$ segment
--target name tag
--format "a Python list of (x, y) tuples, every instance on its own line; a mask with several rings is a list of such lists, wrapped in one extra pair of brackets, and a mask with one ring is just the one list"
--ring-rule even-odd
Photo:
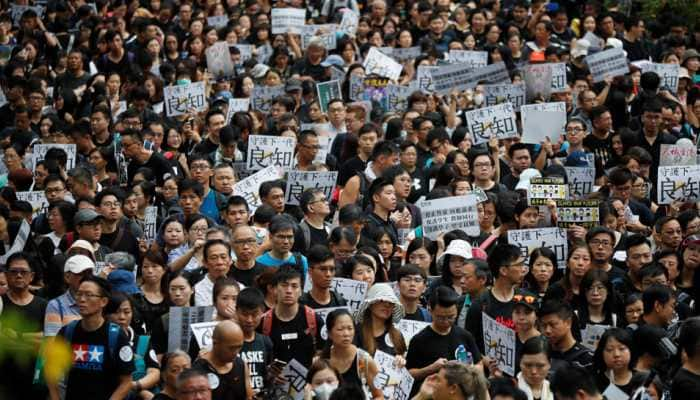
[(298, 339), (298, 334), (296, 333), (288, 333), (286, 334), (282, 334), (281, 337), (283, 341), (291, 340), (295, 340)]

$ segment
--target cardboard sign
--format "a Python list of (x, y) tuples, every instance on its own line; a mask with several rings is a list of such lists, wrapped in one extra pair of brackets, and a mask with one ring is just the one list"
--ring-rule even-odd
[(305, 367), (295, 359), (291, 359), (282, 371), (282, 375), (286, 380), (285, 384), (282, 386), (282, 390), (294, 400), (302, 400), (304, 397), (304, 389), (307, 383), (306, 378), (308, 371), (306, 367)]
[(567, 187), (564, 183), (564, 179), (560, 177), (548, 177), (544, 178), (532, 178), (527, 192), (529, 204), (534, 206), (547, 205), (548, 200), (567, 199)]
[(271, 136), (263, 135), (251, 135), (248, 137), (247, 158), (247, 169), (254, 171), (260, 170), (272, 165), (278, 166), (287, 171), (291, 170), (293, 164), (294, 152), (296, 145), (296, 139), (292, 137)]
[(251, 93), (252, 105), (253, 109), (265, 113), (269, 113), (273, 99), (284, 94), (285, 94), (284, 85), (270, 86), (256, 85)]
[(407, 109), (408, 103), (408, 98), (413, 91), (410, 87), (390, 84), (386, 88), (386, 93), (388, 101), (388, 111), (399, 113), (403, 112)]
[(675, 201), (692, 202), (700, 200), (700, 165), (690, 165), (688, 166), (662, 166), (658, 168), (657, 187), (657, 196), (658, 204), (670, 204)]
[(232, 61), (228, 43), (224, 41), (219, 41), (208, 47), (205, 52), (208, 70), (215, 78), (222, 77), (229, 77), (233, 76), (235, 71), (233, 61)]
[(423, 221), (423, 235), (429, 238), (435, 240), (440, 233), (458, 229), (462, 230), (470, 236), (477, 236), (480, 231), (477, 212), (477, 200), (475, 195), (467, 195), (431, 200), (424, 200), (416, 203), (421, 210)]
[(608, 77), (613, 78), (613, 77), (625, 75), (629, 72), (629, 68), (627, 58), (623, 49), (621, 48), (613, 48), (606, 50), (585, 56), (585, 61), (593, 77), (595, 83), (604, 81)]
[(660, 155), (660, 166), (676, 166), (697, 165), (697, 150), (695, 146), (681, 146), (674, 144), (661, 144)]
[(556, 200), (558, 217), (557, 222), (557, 227), (567, 228), (573, 225), (581, 226), (587, 229), (589, 229), (599, 224), (599, 204), (598, 200)]
[(514, 111), (519, 112), (522, 105), (526, 103), (526, 86), (524, 82), (521, 82), (516, 84), (491, 84), (483, 85), (484, 102), (484, 106), (491, 106), (507, 102), (512, 103)]
[(298, 205), (303, 192), (309, 189), (319, 189), (325, 193), (326, 198), (330, 200), (333, 191), (336, 185), (338, 175), (338, 171), (302, 171), (292, 170), (287, 174), (286, 199), (286, 204), (294, 205)]
[(273, 8), (271, 11), (271, 29), (273, 35), (290, 33), (295, 34), (301, 34), (305, 23), (306, 9), (288, 8)]
[(346, 300), (348, 307), (353, 313), (357, 311), (365, 297), (368, 287), (367, 283), (365, 282), (344, 278), (333, 278), (330, 289), (335, 291), (339, 294)]
[(209, 322), (196, 323), (191, 324), (192, 333), (195, 338), (200, 349), (211, 349), (212, 343), (213, 332), (219, 321), (213, 321)]
[(515, 376), (516, 335), (515, 331), (499, 323), (494, 319), (482, 312), (482, 320), (484, 347), (486, 355), (496, 361), (500, 370), (511, 376)]
[(405, 342), (408, 347), (412, 338), (418, 333), (431, 324), (430, 322), (419, 321), (403, 319), (399, 322), (398, 327), (399, 331), (402, 333)]
[(205, 91), (205, 82), (193, 82), (185, 85), (179, 85), (167, 86), (163, 88), (166, 116), (171, 117), (182, 115), (187, 113), (193, 109), (197, 112), (201, 112), (206, 110), (207, 106)]
[(331, 100), (336, 99), (342, 99), (341, 84), (340, 80), (331, 80), (333, 81), (322, 82), (316, 83), (317, 94), (321, 110), (324, 114), (328, 112), (328, 104)]
[(261, 205), (261, 201), (259, 197), (259, 188), (262, 183), (267, 181), (281, 179), (283, 176), (283, 171), (277, 166), (272, 165), (244, 179), (237, 182), (234, 186), (233, 191), (233, 195), (238, 195), (244, 197), (248, 204), (251, 214)]
[(539, 144), (548, 136), (552, 143), (556, 143), (564, 130), (567, 119), (566, 110), (566, 106), (564, 102), (554, 102), (550, 103), (528, 104), (521, 106), (521, 117), (523, 133), (521, 142)]
[(337, 46), (336, 36), (335, 32), (339, 29), (337, 24), (324, 24), (322, 25), (307, 25), (303, 26), (301, 35), (302, 41), (302, 48), (306, 49), (311, 39), (315, 37), (321, 39), (326, 50), (335, 50)]
[(34, 218), (40, 214), (47, 212), (49, 203), (45, 196), (45, 191), (23, 191), (21, 192), (16, 192), (16, 196), (18, 200), (23, 201), (29, 202), (32, 206), (33, 211), (32, 218)]
[(593, 187), (595, 182), (595, 168), (587, 167), (572, 167), (564, 166), (567, 176), (569, 199), (576, 200), (582, 200), (593, 191)]
[(563, 228), (555, 228), (520, 229), (508, 231), (508, 243), (513, 244), (519, 247), (522, 255), (525, 259), (525, 263), (529, 265), (530, 259), (530, 255), (534, 249), (542, 247), (548, 248), (554, 252), (557, 258), (557, 267), (561, 269), (566, 269), (566, 258), (568, 254), (568, 244), (566, 232)]
[(214, 306), (199, 306), (197, 307), (170, 307), (168, 333), (168, 353), (177, 350), (189, 349), (190, 340), (192, 335), (190, 327), (192, 324), (213, 321)]
[(381, 53), (376, 47), (371, 47), (368, 53), (363, 64), (367, 75), (375, 74), (379, 76), (388, 78), (395, 81), (399, 80), (403, 66), (389, 57)]
[(467, 65), (472, 69), (485, 67), (488, 63), (488, 52), (484, 51), (456, 50), (450, 50), (448, 54), (448, 61), (451, 63), (457, 63)]
[(467, 126), (473, 138), (473, 144), (476, 145), (487, 142), (493, 137), (500, 139), (514, 137), (518, 136), (517, 124), (514, 110), (511, 103), (503, 103), (496, 105), (487, 107), (479, 108), (465, 112), (465, 118), (467, 122)]
[(65, 152), (67, 156), (66, 169), (68, 171), (74, 168), (76, 163), (76, 154), (77, 150), (75, 144), (35, 144), (32, 149), (33, 166), (32, 167), (35, 171), (37, 162), (44, 160), (47, 151), (52, 148), (56, 148), (61, 149)]

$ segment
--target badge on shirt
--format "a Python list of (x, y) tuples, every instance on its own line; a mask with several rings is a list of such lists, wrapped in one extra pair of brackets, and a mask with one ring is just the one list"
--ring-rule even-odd
[(295, 331), (294, 333), (290, 333), (284, 334), (281, 335), (281, 339), (284, 341), (291, 340), (296, 340), (298, 339), (298, 335)]

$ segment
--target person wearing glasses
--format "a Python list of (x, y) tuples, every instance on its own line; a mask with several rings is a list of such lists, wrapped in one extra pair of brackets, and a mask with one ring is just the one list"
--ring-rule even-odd
[(256, 261), (256, 255), (258, 247), (255, 230), (250, 225), (240, 224), (234, 227), (232, 233), (232, 246), (236, 258), (229, 272), (229, 276), (234, 278), (247, 287), (253, 286), (256, 278), (262, 273), (265, 267), (264, 265)]
[(211, 389), (207, 373), (199, 368), (190, 368), (184, 370), (177, 376), (176, 385), (176, 400), (190, 400), (194, 399), (203, 400), (212, 400), (212, 389)]
[(314, 131), (308, 130), (300, 132), (297, 144), (295, 160), (295, 170), (308, 171), (321, 148), (319, 144), (319, 139), (317, 134)]
[(616, 238), (614, 232), (607, 228), (602, 226), (597, 226), (590, 229), (586, 235), (586, 241), (591, 250), (591, 268), (601, 270), (607, 272), (611, 282), (616, 286), (624, 281), (625, 271), (611, 263), (612, 258), (616, 242)]
[(142, 135), (139, 131), (131, 129), (126, 129), (121, 134), (121, 147), (124, 157), (130, 160), (127, 169), (128, 183), (132, 182), (137, 171), (142, 168), (148, 168), (152, 170), (156, 178), (156, 184), (162, 187), (164, 183), (164, 179), (173, 174), (173, 170), (171, 164), (161, 153), (146, 149), (144, 143)]
[(335, 291), (330, 289), (333, 278), (336, 276), (336, 269), (335, 260), (333, 254), (325, 245), (319, 244), (314, 244), (307, 253), (309, 265), (309, 274), (312, 286), (308, 292), (303, 293), (299, 300), (300, 304), (308, 306), (314, 309), (332, 307), (339, 307), (347, 304), (345, 299)]
[(119, 189), (113, 189), (109, 188), (103, 190), (96, 195), (95, 200), (95, 204), (102, 217), (101, 222), (101, 235), (98, 242), (103, 246), (106, 246), (114, 251), (123, 251), (132, 254), (140, 254), (138, 242), (136, 238), (127, 224), (122, 223), (123, 212), (121, 207), (123, 200), (123, 195)]
[[(105, 319), (104, 312), (111, 296), (111, 291), (106, 280), (98, 277), (91, 276), (83, 279), (76, 293), (81, 320), (72, 322), (59, 331), (58, 336), (66, 340), (72, 348), (71, 357), (72, 365), (65, 378), (65, 400), (96, 398), (124, 399), (132, 389), (132, 373), (134, 369), (134, 355), (125, 332), (116, 324), (110, 322)], [(50, 399), (55, 400), (60, 398), (58, 384), (49, 384)]]
[(309, 249), (312, 245), (319, 244), (327, 246), (329, 242), (329, 237), (332, 227), (325, 219), (331, 213), (329, 202), (326, 193), (319, 189), (308, 189), (301, 194), (299, 205), (300, 209), (304, 213), (304, 217), (299, 225), (304, 235), (304, 249)]
[(225, 196), (211, 188), (211, 179), (214, 174), (211, 161), (208, 156), (201, 154), (194, 154), (189, 157), (189, 169), (191, 173), (191, 178), (200, 184), (202, 188), (201, 205), (200, 203), (198, 211), (214, 221), (220, 221), (219, 210), (225, 206), (226, 202)]
[(426, 272), (417, 265), (413, 264), (406, 264), (397, 270), (396, 276), (399, 290), (399, 300), (403, 306), (405, 311), (404, 319), (417, 321), (430, 322), (432, 319), (427, 308), (420, 304), (421, 297), (426, 289), (427, 277)]

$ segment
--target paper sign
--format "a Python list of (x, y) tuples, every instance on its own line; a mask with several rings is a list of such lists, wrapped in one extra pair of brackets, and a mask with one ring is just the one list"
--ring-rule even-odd
[(475, 195), (467, 195), (466, 196), (450, 197), (440, 199), (419, 201), (417, 204), (421, 210), (423, 219), (423, 235), (435, 241), (440, 233), (458, 229), (462, 230), (470, 236), (478, 236), (480, 231), (477, 212), (477, 200)]
[(282, 376), (287, 379), (285, 383), (282, 387), (282, 390), (294, 400), (302, 400), (304, 397), (304, 389), (306, 385), (306, 379), (308, 372), (307, 368), (305, 367), (295, 359), (291, 359), (282, 372)]
[(564, 168), (566, 172), (568, 185), (569, 199), (576, 200), (581, 200), (591, 193), (593, 189), (595, 178), (595, 168), (587, 167), (571, 167), (565, 166)]
[(507, 327), (499, 323), (494, 319), (482, 312), (482, 320), (484, 347), (486, 355), (496, 361), (500, 370), (511, 376), (515, 376), (516, 335), (514, 330)]
[(566, 64), (562, 62), (563, 63), (549, 63), (544, 65), (549, 65), (552, 72), (552, 78), (551, 93), (558, 93), (563, 91), (567, 88), (566, 69)]
[(658, 204), (670, 204), (674, 201), (694, 202), (700, 200), (700, 165), (690, 165), (688, 166), (662, 166), (658, 168), (657, 189), (657, 194)]
[(399, 113), (403, 112), (407, 109), (408, 103), (408, 98), (413, 91), (410, 87), (390, 84), (386, 88), (386, 93), (388, 100), (388, 111)]
[(226, 126), (230, 123), (233, 115), (237, 112), (248, 112), (250, 105), (250, 98), (232, 98), (228, 100), (228, 105), (226, 117)]
[(586, 324), (586, 328), (581, 330), (581, 344), (589, 349), (589, 350), (594, 351), (596, 350), (598, 343), (600, 339), (607, 329), (610, 329), (611, 327), (607, 325), (591, 324)]
[(285, 94), (284, 85), (272, 86), (255, 85), (251, 94), (252, 104), (252, 109), (265, 113), (269, 113), (274, 98)]
[(399, 331), (401, 332), (404, 338), (405, 343), (409, 346), (412, 338), (418, 333), (431, 324), (430, 322), (419, 321), (403, 319), (399, 322), (398, 327)]
[(302, 171), (292, 170), (287, 174), (286, 199), (286, 204), (294, 205), (298, 205), (303, 192), (312, 188), (321, 190), (326, 196), (326, 198), (330, 200), (333, 191), (336, 185), (338, 175), (338, 171)]
[(473, 88), (474, 87), (481, 83), (510, 83), (511, 81), (508, 71), (504, 62), (497, 62), (499, 63), (490, 64), (482, 68), (478, 68), (473, 71), (470, 78), (472, 82), (469, 86)]
[(473, 144), (476, 145), (487, 142), (493, 137), (500, 139), (514, 137), (518, 136), (517, 124), (513, 107), (511, 103), (502, 103), (497, 105), (475, 109), (465, 112), (465, 118), (467, 122), (467, 126), (473, 138)]
[(455, 64), (439, 67), (438, 69), (431, 72), (431, 76), (433, 83), (435, 92), (442, 94), (447, 94), (454, 90), (463, 90), (476, 87), (480, 82), (493, 83), (510, 82), (510, 77), (503, 61), (498, 63), (488, 65), (482, 68), (475, 69), (459, 64)]
[(318, 163), (325, 164), (327, 156), (330, 152), (330, 150), (334, 136), (333, 137), (329, 136), (324, 136), (319, 134), (318, 138), (319, 144), (319, 149), (312, 163)]
[(320, 82), (316, 84), (317, 94), (321, 110), (324, 114), (328, 112), (328, 104), (331, 100), (336, 99), (342, 99), (341, 84), (339, 80), (331, 80), (333, 81)]
[(253, 45), (247, 44), (236, 44), (231, 47), (234, 47), (238, 49), (240, 53), (240, 63), (243, 63), (253, 57)]
[(420, 46), (413, 46), (415, 47), (403, 48), (392, 48), (391, 57), (398, 62), (402, 62), (409, 61), (418, 57), (421, 55), (421, 50)]
[(259, 188), (262, 183), (267, 181), (281, 179), (283, 175), (283, 171), (277, 166), (272, 165), (244, 179), (237, 182), (234, 186), (233, 195), (238, 195), (244, 197), (246, 200), (250, 209), (251, 214), (261, 205), (261, 201), (259, 197)]
[(566, 106), (564, 102), (553, 102), (551, 103), (528, 104), (521, 106), (521, 115), (523, 134), (521, 142), (539, 144), (548, 136), (552, 143), (556, 143), (563, 132), (566, 122)]
[(557, 258), (558, 268), (562, 269), (566, 269), (566, 258), (568, 254), (568, 245), (566, 231), (562, 228), (553, 228), (521, 229), (508, 231), (508, 243), (513, 244), (519, 247), (522, 255), (525, 259), (525, 263), (529, 265), (529, 259), (530, 255), (534, 249), (542, 247), (548, 248), (554, 252)]
[(440, 68), (436, 66), (419, 65), (417, 69), (416, 76), (417, 87), (420, 91), (431, 93), (435, 90), (433, 82), (432, 74)]
[(21, 201), (25, 201), (29, 202), (32, 206), (33, 212), (32, 217), (34, 218), (40, 214), (47, 212), (49, 203), (45, 196), (45, 191), (24, 191), (22, 192), (17, 192), (16, 195), (17, 199)]
[(213, 321), (207, 322), (197, 323), (191, 324), (192, 333), (195, 338), (200, 349), (205, 350), (211, 349), (212, 343), (213, 332), (219, 321)]
[(368, 53), (363, 64), (367, 75), (375, 74), (379, 76), (385, 77), (395, 81), (399, 79), (403, 66), (389, 57), (381, 53), (376, 47), (371, 47)]
[(208, 70), (216, 78), (224, 76), (229, 77), (234, 75), (234, 66), (229, 49), (228, 43), (224, 41), (219, 41), (208, 47), (205, 52)]
[(491, 106), (502, 103), (508, 102), (513, 105), (514, 111), (519, 112), (522, 105), (526, 103), (526, 87), (524, 81), (516, 84), (511, 84), (507, 83), (503, 84), (491, 84), (483, 85), (484, 102), (484, 106)]
[(292, 137), (271, 136), (263, 135), (251, 135), (248, 137), (247, 158), (247, 169), (253, 171), (260, 170), (272, 165), (280, 166), (285, 171), (291, 170), (293, 164), (294, 154), (294, 150), (296, 146), (296, 139)]
[(556, 200), (558, 217), (557, 222), (557, 227), (567, 228), (573, 225), (577, 225), (589, 229), (599, 224), (599, 204), (598, 200)]
[[(323, 322), (323, 326), (319, 333), (320, 337), (324, 340), (328, 340), (327, 326), (326, 321), (328, 314), (336, 310), (341, 309), (345, 309), (351, 312), (349, 308), (345, 306), (341, 306), (339, 307), (328, 307), (324, 308), (314, 309), (316, 316), (320, 318)], [(305, 282), (309, 282), (310, 278), (307, 276)]]
[(361, 100), (364, 92), (364, 83), (363, 85), (364, 78), (363, 76), (355, 75), (351, 75), (350, 78), (349, 92), (349, 96), (350, 100), (357, 101)]
[(31, 232), (31, 228), (29, 224), (26, 219), (22, 219), (21, 225), (15, 238), (10, 248), (4, 255), (0, 256), (0, 264), (5, 265), (9, 257), (14, 254), (23, 251), (28, 240)]
[(448, 54), (448, 59), (450, 63), (457, 63), (469, 66), (472, 69), (485, 67), (488, 63), (488, 53), (485, 51), (454, 50), (450, 50)]
[(375, 388), (382, 390), (384, 399), (401, 400), (408, 400), (414, 382), (414, 378), (410, 374), (406, 368), (396, 369), (396, 358), (380, 350), (376, 350), (374, 357), (375, 364), (377, 365), (378, 371), (373, 383)]
[(288, 8), (273, 8), (271, 11), (271, 19), (272, 33), (273, 35), (290, 33), (295, 34), (301, 34), (304, 24), (305, 26), (306, 9)]
[(208, 26), (212, 26), (218, 29), (225, 27), (229, 21), (228, 16), (224, 15), (218, 15), (220, 16), (215, 16), (207, 17), (207, 24)]
[(355, 36), (359, 23), (359, 18), (358, 14), (353, 11), (349, 9), (343, 10), (343, 15), (338, 30), (347, 34), (348, 36), (353, 37)]
[(697, 165), (697, 150), (695, 146), (681, 146), (674, 144), (661, 144), (660, 155), (660, 166), (676, 166)]
[(378, 105), (381, 109), (386, 111), (388, 108), (388, 97), (386, 91), (390, 81), (389, 78), (375, 77), (364, 78), (363, 85), (364, 91), (362, 97), (363, 100)]
[(214, 306), (198, 306), (196, 307), (170, 307), (168, 333), (168, 352), (179, 350), (188, 350), (192, 333), (189, 325), (202, 322), (209, 322), (213, 320)]
[(167, 86), (163, 88), (166, 113), (166, 116), (171, 117), (178, 116), (186, 113), (193, 109), (198, 112), (206, 111), (207, 105), (205, 91), (205, 82), (193, 82), (185, 85), (179, 85)]
[(346, 300), (348, 307), (352, 312), (356, 312), (364, 299), (368, 288), (367, 282), (365, 282), (344, 278), (333, 278), (330, 289), (341, 295)]
[(528, 102), (531, 102), (536, 99), (540, 99), (545, 101), (549, 99), (551, 92), (552, 70), (548, 64), (532, 64), (527, 66), (526, 67), (524, 73), (524, 80), (526, 84), (526, 90)]
[(585, 60), (593, 77), (595, 83), (604, 81), (608, 77), (612, 78), (618, 76), (624, 75), (629, 72), (629, 68), (627, 58), (622, 48), (613, 48), (585, 56)]
[(144, 224), (143, 235), (144, 233), (144, 238), (149, 246), (154, 241), (156, 237), (157, 219), (158, 208), (155, 206), (148, 206), (145, 210)]
[(677, 92), (679, 78), (680, 68), (679, 64), (648, 63), (642, 68), (642, 72), (654, 72), (660, 77), (661, 81), (660, 87), (664, 87), (669, 89), (674, 92)]
[(322, 40), (325, 50), (335, 50), (337, 46), (335, 31), (336, 32), (338, 28), (338, 24), (324, 24), (322, 25), (307, 25), (303, 26), (301, 35), (302, 41), (302, 48), (305, 49), (307, 48), (311, 39), (316, 37)]
[(544, 178), (532, 178), (527, 192), (529, 204), (534, 206), (541, 205), (547, 205), (549, 200), (563, 199), (567, 199), (567, 187), (564, 183), (564, 179), (560, 177), (548, 177)]
[(36, 163), (44, 160), (47, 151), (52, 148), (56, 148), (61, 149), (65, 152), (67, 156), (66, 169), (68, 171), (74, 168), (76, 163), (76, 144), (35, 144), (32, 149), (33, 159), (33, 170), (36, 170)]

